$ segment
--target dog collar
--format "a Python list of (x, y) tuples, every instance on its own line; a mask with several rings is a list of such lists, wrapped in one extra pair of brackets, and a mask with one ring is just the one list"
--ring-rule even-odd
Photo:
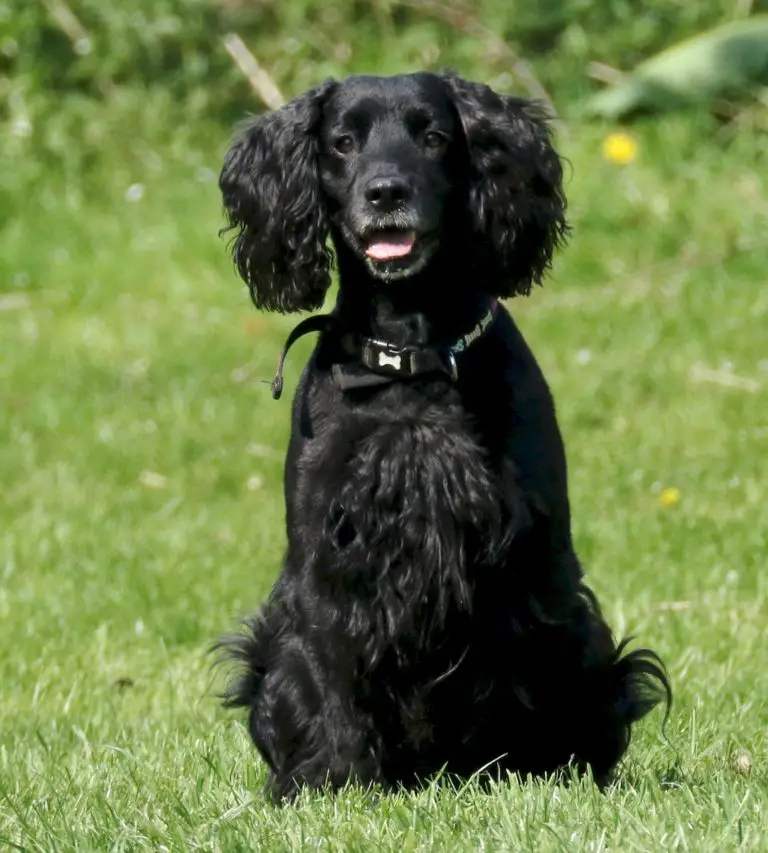
[(357, 364), (333, 364), (334, 379), (342, 390), (380, 385), (401, 378), (405, 379), (431, 373), (443, 373), (455, 382), (458, 377), (457, 357), (483, 336), (492, 324), (496, 314), (498, 303), (494, 299), (487, 311), (469, 332), (450, 345), (431, 347), (398, 346), (380, 339), (349, 333), (336, 315), (317, 315), (300, 322), (290, 333), (279, 356), (276, 374), (271, 383), (272, 396), (276, 401), (280, 398), (283, 388), (283, 368), (288, 352), (295, 342), (305, 335), (314, 332), (324, 333), (333, 330), (340, 332), (341, 345), (346, 353), (355, 357)]

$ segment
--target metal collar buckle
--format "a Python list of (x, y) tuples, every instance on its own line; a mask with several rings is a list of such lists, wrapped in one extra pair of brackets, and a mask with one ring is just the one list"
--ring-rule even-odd
[(364, 340), (362, 349), (363, 363), (371, 369), (398, 374), (413, 375), (413, 366), (411, 357), (412, 352), (408, 350), (399, 348), (387, 342), (376, 339), (370, 338)]
[(453, 350), (448, 350), (447, 357), (448, 366), (450, 370), (450, 374), (453, 381), (457, 381), (458, 377), (458, 369), (456, 356)]

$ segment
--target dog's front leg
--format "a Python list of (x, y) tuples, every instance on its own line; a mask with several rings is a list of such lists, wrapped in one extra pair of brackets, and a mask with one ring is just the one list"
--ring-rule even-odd
[(275, 800), (292, 799), (303, 786), (315, 789), (328, 788), (336, 790), (351, 781), (366, 785), (383, 782), (380, 760), (381, 749), (370, 716), (357, 708), (353, 700), (350, 681), (353, 668), (335, 652), (332, 660), (323, 648), (322, 637), (312, 636), (311, 640), (294, 634), (281, 640), (251, 708), (250, 721), (251, 735), (271, 769), (269, 789)]

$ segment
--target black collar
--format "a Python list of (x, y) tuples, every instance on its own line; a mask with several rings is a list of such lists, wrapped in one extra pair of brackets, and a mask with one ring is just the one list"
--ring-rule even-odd
[(343, 351), (354, 357), (353, 363), (333, 364), (334, 379), (342, 390), (372, 386), (431, 373), (442, 373), (455, 382), (458, 377), (457, 356), (464, 352), (490, 328), (496, 315), (497, 303), (494, 299), (487, 310), (472, 329), (452, 344), (434, 347), (397, 346), (389, 342), (351, 333), (335, 315), (315, 315), (300, 322), (290, 333), (279, 356), (277, 371), (271, 383), (272, 396), (276, 400), (281, 397), (283, 386), (283, 366), (289, 350), (298, 339), (309, 333), (337, 331)]

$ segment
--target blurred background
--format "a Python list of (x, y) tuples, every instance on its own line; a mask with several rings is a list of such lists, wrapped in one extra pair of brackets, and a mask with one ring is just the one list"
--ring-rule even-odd
[[(284, 541), (281, 479), (290, 405), (272, 401), (266, 384), (293, 318), (258, 315), (226, 254), (217, 175), (235, 123), (333, 76), (450, 68), (498, 89), (547, 100), (556, 114), (557, 145), (565, 157), (573, 236), (544, 287), (510, 305), (552, 384), (568, 449), (577, 547), (617, 633), (632, 629), (669, 660), (678, 697), (677, 729), (684, 732), (700, 705), (698, 732), (710, 759), (761, 737), (744, 696), (768, 693), (765, 625), (766, 483), (760, 465), (768, 456), (768, 287), (768, 14), (767, 0), (355, 0), (0, 0), (0, 625), (0, 682), (3, 686), (0, 775), (17, 780), (9, 795), (27, 817), (47, 797), (34, 767), (56, 767), (56, 751), (77, 749), (79, 734), (151, 753), (153, 738), (176, 737), (165, 756), (191, 754), (224, 717), (210, 695), (206, 646), (263, 598), (277, 572)], [(289, 359), (285, 387), (290, 394), (311, 342), (302, 341)], [(90, 794), (77, 801), (86, 817)]]
[[(560, 146), (578, 145), (588, 118), (614, 122), (645, 114), (676, 118), (686, 111), (659, 167), (669, 169), (676, 163), (692, 168), (691, 153), (711, 145), (701, 160), (724, 153), (733, 140), (766, 130), (766, 106), (768, 21), (766, 0), (700, 0), (694, 3), (659, 0), (644, 3), (640, 13), (634, 0), (482, 0), (476, 3), (430, 0), (313, 3), (299, 0), (1, 0), (0, 5), (0, 119), (2, 123), (2, 223), (4, 227), (0, 279), (6, 289), (32, 289), (51, 277), (76, 247), (55, 236), (85, 204), (117, 199), (153, 207), (158, 193), (178, 182), (212, 183), (233, 124), (247, 114), (275, 105), (325, 78), (363, 72), (386, 73), (450, 67), (502, 90), (547, 100), (559, 117)], [(608, 140), (602, 154), (619, 163), (636, 159), (635, 141), (621, 136)], [(44, 211), (61, 221), (36, 237), (34, 251), (16, 238)], [(200, 216), (215, 217), (213, 187), (196, 194), (207, 203)], [(204, 248), (216, 252), (215, 234), (209, 234)]]

